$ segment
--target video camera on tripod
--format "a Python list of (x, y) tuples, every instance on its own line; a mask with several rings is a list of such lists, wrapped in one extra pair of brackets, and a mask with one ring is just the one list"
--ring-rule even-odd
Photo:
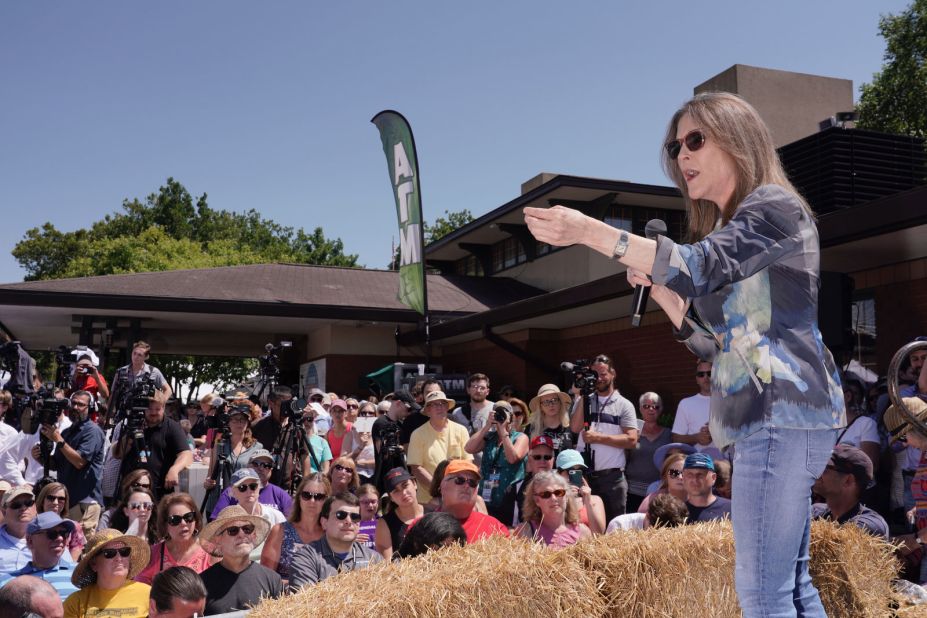
[(118, 405), (114, 424), (123, 423), (121, 435), (131, 437), (135, 443), (139, 456), (139, 463), (146, 463), (148, 450), (145, 439), (144, 431), (146, 426), (145, 415), (153, 398), (158, 390), (149, 372), (145, 372), (136, 378), (131, 387), (125, 390)]
[(573, 387), (577, 388), (583, 396), (587, 396), (595, 391), (596, 383), (598, 379), (598, 375), (596, 371), (592, 369), (587, 359), (580, 359), (571, 363), (566, 361), (561, 363), (561, 371), (572, 374)]

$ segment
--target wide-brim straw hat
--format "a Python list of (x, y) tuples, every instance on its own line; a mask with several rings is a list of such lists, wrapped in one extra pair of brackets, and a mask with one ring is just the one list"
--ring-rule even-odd
[(545, 384), (540, 387), (536, 396), (529, 401), (529, 409), (531, 413), (536, 414), (540, 413), (540, 402), (543, 397), (550, 394), (557, 394), (561, 401), (563, 406), (568, 409), (572, 402), (570, 395), (561, 391), (555, 384)]
[[(883, 418), (884, 424), (890, 435), (890, 440), (894, 441), (903, 438), (912, 427), (905, 416), (895, 405), (891, 405), (885, 412)], [(909, 412), (913, 414), (917, 419), (923, 422), (927, 422), (927, 403), (918, 397), (907, 397), (902, 400)]]
[(132, 549), (129, 559), (130, 564), (127, 581), (133, 580), (148, 564), (150, 560), (150, 548), (146, 540), (136, 536), (128, 535), (116, 529), (108, 528), (99, 531), (88, 538), (84, 550), (71, 578), (72, 583), (78, 588), (84, 588), (97, 582), (97, 573), (91, 569), (90, 565), (94, 559), (105, 547), (109, 542), (120, 541)]
[(449, 411), (457, 406), (456, 401), (447, 397), (442, 391), (432, 391), (425, 396), (423, 408), (432, 403), (438, 401), (444, 402)]
[(200, 535), (201, 540), (205, 542), (212, 542), (213, 538), (234, 522), (243, 520), (255, 526), (255, 538), (254, 545), (257, 546), (263, 543), (270, 529), (270, 522), (259, 516), (250, 515), (239, 505), (232, 505), (221, 510), (216, 519), (206, 525)]

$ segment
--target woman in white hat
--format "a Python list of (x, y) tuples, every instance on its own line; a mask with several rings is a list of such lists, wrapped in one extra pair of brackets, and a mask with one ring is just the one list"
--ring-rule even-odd
[(569, 411), (573, 401), (568, 394), (563, 392), (554, 384), (545, 384), (540, 387), (536, 396), (529, 401), (529, 409), (531, 413), (530, 424), (527, 430), (531, 439), (540, 435), (548, 435), (553, 439), (555, 455), (559, 454), (562, 450), (573, 448), (576, 442), (576, 437), (569, 429)]
[(72, 594), (64, 601), (64, 618), (81, 618), (100, 615), (111, 615), (126, 618), (144, 618), (148, 615), (150, 586), (132, 580), (149, 563), (150, 553), (148, 544), (139, 537), (126, 535), (116, 529), (103, 529), (89, 538), (83, 555), (72, 576), (72, 583), (80, 589)]

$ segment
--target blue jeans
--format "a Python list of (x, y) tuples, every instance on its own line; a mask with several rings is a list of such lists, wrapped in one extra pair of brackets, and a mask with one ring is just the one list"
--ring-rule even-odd
[(827, 465), (838, 431), (765, 428), (737, 442), (733, 461), (732, 516), (736, 554), (735, 567), (735, 587), (745, 618), (800, 616), (826, 617), (819, 595), (812, 583), (808, 570), (810, 529), (811, 486)]

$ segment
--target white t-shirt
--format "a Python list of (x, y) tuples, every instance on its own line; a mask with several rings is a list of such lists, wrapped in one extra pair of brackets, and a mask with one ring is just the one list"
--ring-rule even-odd
[[(697, 394), (690, 397), (682, 399), (678, 405), (674, 422), (671, 430), (673, 434), (688, 435), (697, 434), (709, 421), (711, 396)], [(695, 444), (697, 452), (705, 452), (713, 458), (722, 458), (721, 450), (712, 442), (707, 445)]]
[[(600, 422), (589, 422), (589, 430), (608, 435), (621, 435), (625, 433), (625, 429), (637, 429), (638, 425), (633, 405), (616, 390), (608, 397), (597, 396), (599, 409), (601, 416)], [(625, 449), (597, 443), (591, 445), (596, 471), (606, 470), (614, 468), (624, 469), (626, 465)], [(577, 442), (576, 450), (582, 452), (585, 447), (581, 434)], [(582, 399), (577, 399), (574, 408), (582, 405)], [(590, 418), (596, 418), (594, 414)]]
[(849, 444), (859, 449), (861, 442), (872, 442), (880, 445), (880, 440), (876, 423), (872, 418), (865, 416), (860, 416), (850, 425), (839, 439), (839, 443), (844, 444)]
[(628, 513), (613, 518), (609, 523), (606, 530), (606, 534), (614, 532), (618, 530), (641, 530), (645, 528), (646, 513)]
[[(14, 456), (17, 458), (17, 462), (22, 469), (22, 462), (26, 461), (26, 466), (23, 472), (23, 477), (26, 483), (34, 485), (42, 478), (44, 471), (42, 463), (34, 459), (31, 454), (32, 448), (40, 443), (40, 436), (39, 432), (28, 434), (20, 432), (19, 444)], [(63, 431), (67, 428), (71, 426), (72, 422), (67, 415), (62, 415), (57, 425), (59, 432)], [(58, 446), (53, 445), (52, 453)]]

